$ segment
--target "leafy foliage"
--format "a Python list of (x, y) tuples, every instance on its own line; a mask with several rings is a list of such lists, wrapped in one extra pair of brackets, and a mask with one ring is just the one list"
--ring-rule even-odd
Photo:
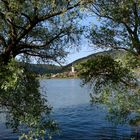
[(16, 131), (28, 128), (29, 131), (22, 136), (23, 139), (39, 139), (39, 137), (45, 135), (46, 131), (50, 134), (54, 132), (56, 127), (56, 123), (51, 120), (49, 116), (51, 109), (48, 105), (46, 99), (43, 98), (39, 92), (39, 84), (37, 79), (35, 75), (27, 70), (26, 66), (21, 66), (15, 61), (15, 57), (21, 55), (28, 60), (33, 57), (38, 60), (49, 61), (54, 61), (58, 62), (67, 55), (67, 48), (73, 44), (79, 41), (79, 35), (81, 35), (82, 29), (81, 27), (77, 25), (77, 21), (79, 18), (79, 8), (89, 1), (80, 0), (29, 0), (1, 0), (0, 3), (0, 61), (1, 65), (0, 72), (0, 105), (2, 110), (7, 112), (7, 126), (12, 128)]
[[(99, 21), (99, 25), (94, 25), (90, 27), (90, 33), (88, 36), (94, 46), (105, 49), (118, 50), (124, 50), (130, 53), (123, 55), (116, 59), (114, 59), (109, 56), (99, 56), (80, 65), (80, 72), (79, 74), (83, 80), (84, 85), (85, 84), (89, 83), (93, 89), (93, 93), (91, 94), (91, 98), (93, 102), (98, 102), (108, 105), (110, 113), (109, 118), (111, 120), (115, 119), (122, 122), (127, 119), (131, 112), (135, 112), (139, 117), (139, 99), (140, 91), (139, 80), (134, 71), (140, 67), (140, 40), (139, 36), (140, 32), (140, 1), (130, 0), (121, 1), (113, 0), (115, 1), (107, 0), (95, 0), (88, 8), (88, 9), (92, 16), (97, 17)], [(139, 120), (138, 118), (135, 120)]]
[[(107, 105), (108, 108), (110, 113), (108, 116), (108, 119), (114, 122), (118, 123), (122, 123), (129, 120), (129, 116), (130, 116), (132, 112), (139, 113), (139, 106), (140, 90), (138, 81), (130, 68), (130, 66), (134, 67), (134, 64), (138, 64), (134, 62), (132, 66), (129, 59), (127, 60), (123, 59), (124, 63), (120, 62), (119, 59), (114, 60), (112, 57), (105, 55), (103, 56), (97, 56), (96, 58), (88, 60), (87, 62), (82, 63), (79, 67), (79, 74), (82, 80), (83, 80), (83, 84), (90, 84), (93, 90), (94, 91), (90, 94), (91, 96), (91, 101), (95, 103), (101, 103)], [(134, 59), (131, 60), (134, 61)]]
[[(95, 87), (93, 88), (97, 91), (101, 91), (103, 87), (109, 85), (107, 84), (112, 84), (109, 86), (112, 86), (120, 84), (120, 86), (119, 88), (126, 86), (131, 86), (133, 82), (134, 83), (135, 83), (135, 79), (134, 79), (131, 71), (127, 68), (122, 66), (121, 62), (114, 60), (111, 56), (107, 56), (107, 55), (104, 56), (100, 55), (102, 56), (97, 56), (96, 58), (88, 60), (87, 62), (81, 64), (79, 69), (81, 70), (79, 74), (84, 81), (84, 83), (89, 83), (87, 82), (93, 83)], [(135, 86), (135, 84), (132, 85)]]
[(132, 70), (137, 69), (138, 69), (140, 65), (140, 61), (138, 57), (130, 53), (126, 53), (125, 55), (121, 55), (118, 59), (117, 57), (117, 60), (121, 61), (123, 66), (128, 68)]
[(127, 0), (118, 2), (117, 0), (113, 1), (107, 0), (109, 1), (103, 0), (97, 0), (89, 7), (89, 12), (90, 10), (91, 14), (99, 18), (100, 24), (96, 26), (91, 27), (91, 31), (89, 37), (90, 38), (92, 43), (98, 47), (105, 48), (119, 49), (123, 49), (135, 54), (139, 55), (140, 53), (140, 42), (139, 38), (140, 28), (140, 14), (139, 16), (140, 8), (140, 1), (131, 0)]
[(24, 139), (37, 139), (41, 137), (43, 138), (46, 134), (47, 132), (49, 137), (50, 136), (57, 130), (57, 125), (50, 117), (51, 108), (48, 104), (46, 99), (42, 97), (39, 91), (39, 83), (34, 74), (27, 71), (25, 67), (17, 65), (20, 63), (18, 63), (13, 60), (13, 61), (6, 66), (2, 68), (0, 73), (5, 74), (0, 78), (5, 82), (0, 82), (0, 93), (1, 91), (0, 98), (0, 105), (2, 113), (4, 111), (6, 115), (7, 122), (6, 123), (7, 127), (9, 127), (13, 129), (13, 131), (18, 132), (22, 135), (21, 138)]
[(1, 0), (0, 3), (0, 61), (1, 65), (0, 72), (0, 105), (2, 110), (7, 111), (7, 125), (15, 130), (22, 130), (21, 127), (28, 128), (30, 130), (21, 137), (24, 139), (39, 139), (39, 137), (44, 135), (47, 130), (49, 135), (54, 132), (57, 125), (50, 120), (49, 116), (51, 109), (48, 105), (46, 99), (42, 98), (41, 94), (39, 92), (39, 84), (34, 74), (29, 72), (25, 67), (21, 66), (15, 62), (15, 58), (17, 55), (21, 55), (29, 60), (30, 58), (34, 57), (39, 60), (48, 61), (52, 60), (57, 62), (61, 60), (67, 55), (67, 49), (74, 43), (79, 42), (79, 34), (81, 36), (82, 28), (76, 24), (79, 18), (79, 8), (90, 2), (90, 0), (86, 1), (82, 0), (38, 0)]
[[(6, 63), (11, 57), (15, 57), (20, 54), (28, 56), (32, 56), (37, 58), (41, 58), (43, 60), (49, 60), (58, 61), (67, 55), (66, 48), (72, 44), (78, 42), (82, 29), (77, 24), (78, 19), (79, 15), (79, 8), (85, 4), (85, 1), (65, 0), (57, 1), (59, 0), (29, 0), (31, 1), (25, 0), (1, 0), (0, 3), (0, 58)], [(86, 3), (90, 3), (87, 0)]]

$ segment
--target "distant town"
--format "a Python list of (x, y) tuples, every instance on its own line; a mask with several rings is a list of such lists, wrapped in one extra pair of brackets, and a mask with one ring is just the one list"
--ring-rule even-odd
[(67, 71), (59, 73), (54, 74), (52, 73), (47, 74), (43, 75), (39, 75), (39, 78), (49, 78), (47, 79), (56, 78), (77, 78), (78, 76), (77, 72), (78, 73), (75, 69), (74, 66), (71, 66), (71, 70), (69, 71)]

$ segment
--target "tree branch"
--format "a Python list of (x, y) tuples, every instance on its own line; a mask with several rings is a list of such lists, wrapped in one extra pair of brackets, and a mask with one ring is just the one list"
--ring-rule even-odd
[(72, 6), (67, 8), (64, 12), (64, 10), (62, 10), (58, 12), (53, 13), (42, 17), (34, 17), (34, 18), (31, 22), (31, 23), (27, 25), (26, 30), (21, 34), (20, 35), (17, 39), (16, 42), (16, 44), (27, 34), (33, 29), (36, 25), (37, 24), (43, 21), (48, 20), (48, 19), (59, 15), (72, 9), (79, 6), (80, 4), (80, 2), (78, 2), (78, 3)]
[(138, 3), (134, 2), (134, 8), (133, 9), (135, 22), (134, 29), (134, 34), (137, 34), (138, 28), (138, 27), (140, 20), (138, 14), (137, 4)]
[(129, 49), (122, 47), (113, 47), (113, 49), (120, 50), (124, 50), (133, 54), (137, 56), (137, 53)]
[(57, 16), (66, 12), (76, 7), (80, 6), (80, 1), (74, 5), (67, 8), (67, 9), (56, 12), (49, 15), (46, 15), (38, 18), (39, 23), (41, 21), (48, 20), (50, 18)]
[(5, 39), (1, 34), (0, 37), (0, 42), (1, 40), (6, 48), (7, 45)]
[(30, 23), (32, 22), (30, 17), (26, 14), (25, 13), (21, 13), (21, 15), (22, 15), (28, 19)]

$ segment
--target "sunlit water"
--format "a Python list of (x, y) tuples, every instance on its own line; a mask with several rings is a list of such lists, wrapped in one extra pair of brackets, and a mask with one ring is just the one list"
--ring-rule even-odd
[[(132, 127), (126, 124), (124, 125), (115, 126), (115, 125), (109, 122), (105, 119), (107, 112), (106, 108), (102, 105), (90, 105), (90, 99), (89, 95), (90, 89), (89, 87), (81, 87), (80, 84), (81, 84), (79, 79), (52, 79), (48, 80), (42, 80), (40, 81), (41, 85), (41, 90), (46, 92), (45, 96), (47, 96), (48, 101), (51, 106), (53, 106), (53, 111), (52, 116), (59, 124), (60, 131), (60, 135), (55, 135), (52, 140), (130, 140), (131, 138), (135, 138), (135, 140), (139, 140), (140, 136), (138, 132), (140, 128), (136, 127)], [(4, 124), (1, 124), (0, 131), (0, 140), (12, 140), (17, 139), (17, 135), (12, 133), (12, 132), (5, 127)]]
[(61, 131), (60, 136), (56, 135), (56, 136), (52, 138), (55, 140), (130, 140), (131, 138), (135, 138), (135, 140), (136, 140), (140, 139), (140, 138), (137, 127), (132, 127), (126, 124), (124, 125), (120, 125), (116, 126), (110, 122), (109, 122), (105, 119), (107, 114), (107, 112), (106, 108), (102, 105), (91, 105), (89, 101), (90, 101), (89, 92), (90, 94), (90, 88), (88, 87), (80, 87), (81, 83), (79, 79), (52, 79), (50, 80), (45, 80), (41, 81), (41, 83), (42, 87), (46, 87), (48, 94), (47, 93), (49, 103), (54, 107), (54, 109), (53, 116), (58, 123)]

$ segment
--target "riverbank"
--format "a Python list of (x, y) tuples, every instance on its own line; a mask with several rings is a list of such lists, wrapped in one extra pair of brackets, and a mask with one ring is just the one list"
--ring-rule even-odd
[(78, 76), (77, 72), (73, 72), (69, 71), (71, 72), (66, 72), (54, 74), (50, 74), (40, 75), (38, 76), (40, 80), (41, 79), (67, 79), (78, 78)]
[(41, 80), (48, 79), (79, 79), (79, 77), (78, 76), (72, 77), (48, 77), (44, 76), (40, 76), (37, 78)]

